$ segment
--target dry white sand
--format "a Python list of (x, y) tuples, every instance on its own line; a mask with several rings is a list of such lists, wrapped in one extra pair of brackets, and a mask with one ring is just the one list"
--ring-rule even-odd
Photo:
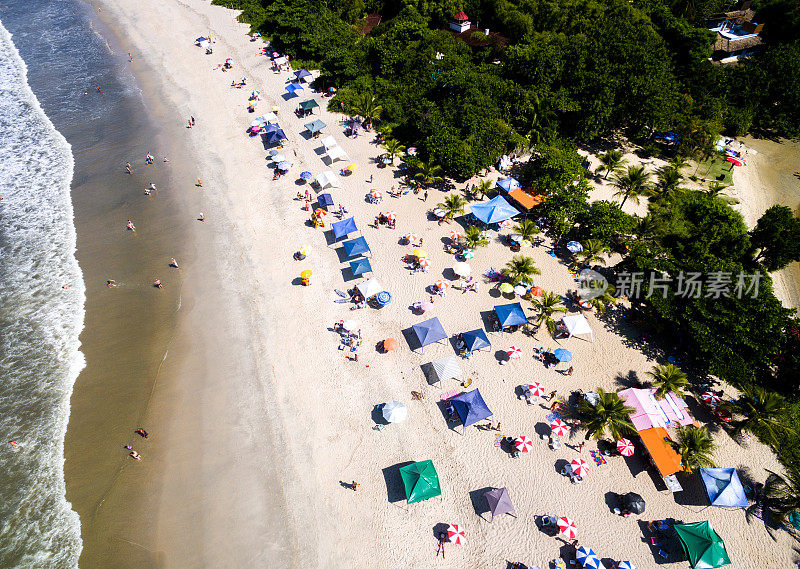
[[(206, 254), (217, 259), (226, 282), (217, 293), (236, 298), (237, 313), (215, 315), (226, 322), (215, 341), (245, 345), (257, 363), (252, 368), (225, 361), (234, 352), (205, 343), (207, 366), (195, 360), (182, 371), (203, 376), (203, 395), (189, 394), (186, 376), (174, 397), (181, 399), (180, 412), (199, 416), (209, 464), (196, 468), (188, 433), (173, 432), (175, 445), (152, 459), (163, 462), (165, 474), (162, 504), (151, 520), (161, 537), (154, 546), (164, 553), (164, 567), (270, 566), (272, 551), (289, 552), (285, 562), (300, 567), (504, 567), (507, 560), (544, 565), (570, 548), (537, 530), (534, 520), (538, 514), (568, 515), (577, 522), (579, 539), (604, 558), (629, 559), (642, 568), (664, 563), (644, 538), (641, 521), (671, 517), (687, 521), (710, 520), (724, 539), (736, 567), (786, 567), (793, 555), (785, 532), (773, 543), (761, 523), (746, 524), (743, 512), (712, 508), (694, 485), (675, 496), (658, 486), (641, 460), (615, 459), (591, 470), (584, 483), (574, 487), (556, 472), (556, 462), (578, 456), (575, 450), (550, 451), (538, 437), (548, 411), (516, 400), (514, 386), (536, 380), (563, 395), (574, 389), (619, 388), (616, 376), (642, 375), (657, 362), (634, 341), (637, 332), (626, 324), (589, 315), (596, 341), (569, 340), (576, 372), (571, 377), (544, 368), (530, 356), (535, 346), (559, 347), (541, 331), (537, 337), (491, 334), (492, 349), (461, 363), (467, 377), (472, 378), (506, 434), (536, 437), (534, 452), (514, 461), (493, 445), (495, 434), (471, 428), (464, 435), (448, 429), (436, 402), (441, 391), (459, 388), (453, 380), (441, 387), (427, 386), (420, 365), (453, 352), (449, 345), (431, 345), (424, 354), (410, 352), (401, 331), (429, 316), (437, 316), (450, 335), (482, 326), (480, 313), (507, 301), (484, 284), (477, 293), (449, 292), (426, 317), (414, 316), (408, 306), (427, 297), (425, 288), (451, 268), (455, 260), (443, 250), (444, 236), (455, 227), (427, 221), (425, 212), (445, 195), (433, 190), (426, 204), (412, 194), (372, 206), (363, 199), (372, 186), (384, 191), (398, 182), (394, 169), (377, 169), (372, 160), (380, 151), (367, 135), (348, 140), (338, 125), (338, 115), (315, 111), (360, 169), (330, 193), (348, 208), (371, 247), (374, 274), (395, 298), (385, 309), (352, 311), (334, 302), (333, 290), (353, 286), (344, 282), (339, 249), (327, 245), (324, 232), (310, 228), (301, 202), (294, 200), (298, 172), (327, 170), (319, 154), (319, 142), (303, 138), (303, 121), (291, 113), (304, 97), (283, 100), (288, 73), (274, 74), (231, 12), (202, 0), (141, 0), (136, 3), (109, 3), (104, 7), (127, 36), (133, 52), (156, 67), (180, 124), (193, 114), (198, 125), (185, 135), (197, 154), (201, 191), (188, 179), (183, 192), (204, 192), (205, 230), (217, 232), (217, 247)], [(261, 90), (260, 113), (278, 104), (280, 122), (289, 139), (282, 152), (294, 163), (290, 175), (273, 183), (260, 139), (248, 139), (245, 131), (252, 117), (245, 109), (250, 89)], [(443, 496), (412, 505), (387, 499), (396, 492), (396, 464), (432, 458), (441, 478)], [(744, 448), (719, 431), (716, 458), (721, 466), (747, 467), (758, 480), (777, 465), (770, 451), (755, 442)], [(575, 285), (565, 266), (542, 246), (526, 250), (542, 271), (535, 284), (562, 294)], [(473, 504), (483, 506), (478, 489), (507, 486), (520, 518), (505, 516), (492, 523), (476, 514)], [(365, 338), (358, 363), (346, 360), (331, 327), (334, 321), (357, 318)], [(401, 260), (412, 249), (397, 242), (408, 230), (422, 234), (432, 267), (427, 274), (410, 274)], [(607, 492), (639, 492), (647, 501), (646, 515), (624, 519), (611, 514), (606, 504)], [(394, 398), (405, 402), (410, 410), (408, 421), (376, 432), (371, 421), (372, 406)], [(467, 531), (466, 545), (448, 547), (446, 560), (435, 560), (434, 524), (459, 522)], [(278, 467), (281, 477), (274, 502), (287, 508), (270, 508), (271, 494), (247, 486), (264, 463)], [(495, 240), (470, 263), (476, 276), (490, 267), (501, 268), (513, 254)], [(211, 280), (184, 301), (212, 314), (216, 299)], [(213, 388), (233, 382), (261, 387), (237, 392), (244, 400), (213, 401)], [(257, 434), (266, 427), (282, 449), (276, 456), (261, 456)], [(397, 230), (370, 227), (377, 213), (390, 209), (398, 212)], [(514, 344), (523, 348), (523, 358), (501, 367), (494, 354)], [(291, 543), (276, 543), (260, 515), (275, 516)], [(374, 346), (390, 335), (401, 341), (398, 352), (379, 355)], [(193, 45), (194, 38), (210, 32), (215, 40), (213, 56)], [(219, 443), (213, 433), (216, 424), (237, 429), (239, 437)], [(297, 286), (293, 281), (306, 267), (314, 272), (312, 287)], [(305, 242), (314, 246), (314, 252), (301, 264), (291, 256)], [(233, 72), (222, 73), (215, 67), (230, 56), (237, 62)], [(247, 75), (247, 89), (230, 89), (230, 81)], [(214, 279), (187, 268), (187, 279)], [(354, 479), (361, 484), (356, 493), (341, 487)], [(412, 389), (426, 393), (424, 401), (411, 401)], [(192, 547), (204, 549), (201, 562)], [(226, 409), (238, 420), (232, 427)], [(227, 471), (247, 472), (238, 479)]]

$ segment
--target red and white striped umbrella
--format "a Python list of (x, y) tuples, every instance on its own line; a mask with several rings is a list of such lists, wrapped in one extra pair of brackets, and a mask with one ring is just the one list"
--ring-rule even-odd
[(418, 235), (414, 233), (408, 233), (403, 236), (403, 240), (404, 239), (409, 242), (414, 242), (419, 240), (419, 235)]
[(558, 517), (557, 524), (561, 533), (565, 535), (568, 540), (573, 540), (577, 538), (577, 527), (574, 521), (567, 517)]
[(512, 227), (513, 223), (509, 218), (509, 220), (505, 220), (501, 222), (500, 221), (500, 226), (506, 228)]
[(538, 382), (534, 382), (534, 383), (527, 386), (528, 391), (530, 391), (532, 396), (539, 397), (544, 395), (545, 391), (542, 385)]
[(515, 439), (515, 445), (516, 449), (523, 453), (526, 453), (532, 450), (533, 446), (533, 443), (531, 439), (525, 436), (521, 436)]
[(428, 260), (424, 258), (419, 261), (419, 266), (425, 268), (429, 267), (430, 264)]
[(459, 233), (453, 230), (454, 231), (450, 231), (450, 233), (448, 235), (451, 240), (454, 241), (460, 238), (461, 236)]
[(443, 290), (449, 287), (448, 283), (442, 280), (439, 280), (435, 282), (433, 286), (437, 289), (439, 290)]
[(713, 406), (717, 405), (722, 401), (714, 392), (707, 391), (702, 394), (701, 397), (703, 401)]
[(559, 437), (565, 436), (569, 433), (569, 428), (561, 419), (556, 419), (550, 423), (551, 431), (553, 435)]
[(449, 541), (455, 544), (462, 544), (465, 540), (465, 533), (463, 529), (457, 524), (452, 524), (448, 526), (447, 531)]
[(617, 448), (618, 452), (624, 456), (631, 456), (634, 454), (635, 448), (632, 442), (627, 439), (623, 438), (617, 441)]
[(389, 211), (384, 214), (384, 215), (387, 219), (391, 220), (395, 220), (397, 216), (397, 213), (394, 211)]
[(517, 359), (521, 357), (522, 352), (521, 348), (515, 346), (511, 346), (507, 351), (508, 355), (510, 359)]
[(374, 198), (378, 198), (382, 197), (382, 193), (376, 189), (372, 189), (371, 191), (370, 189), (369, 195)]
[(582, 459), (574, 459), (569, 463), (573, 471), (577, 476), (584, 477), (588, 472), (588, 464)]

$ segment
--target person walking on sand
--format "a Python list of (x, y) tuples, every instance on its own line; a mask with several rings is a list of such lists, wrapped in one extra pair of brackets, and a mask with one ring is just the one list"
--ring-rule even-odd
[(202, 181), (199, 177), (197, 180), (196, 186), (199, 187), (203, 187)]
[(360, 486), (360, 484), (355, 481), (352, 481), (349, 487), (354, 491), (357, 491), (358, 486)]
[(18, 442), (11, 440), (13, 441), (9, 441), (9, 445), (14, 449), (16, 449), (20, 448), (20, 446)]
[(428, 191), (426, 189), (423, 195), (423, 201), (426, 202), (427, 200), (428, 195)]
[(580, 455), (582, 453), (586, 443), (583, 441), (578, 445), (577, 449)]
[(201, 212), (198, 219), (199, 221), (204, 222), (204, 214)]
[(572, 367), (571, 365), (567, 371), (567, 375), (569, 376), (572, 376), (574, 371), (573, 365)]
[(194, 125), (195, 127), (195, 118), (192, 116), (190, 116), (190, 120), (192, 128)]
[(179, 266), (175, 258), (171, 258), (170, 261), (170, 266), (177, 269), (179, 268)]
[(163, 288), (163, 285), (160, 279), (156, 279), (153, 284), (154, 287), (161, 289)]
[(135, 433), (140, 435), (143, 439), (148, 439), (149, 435), (146, 430), (140, 427), (135, 430)]

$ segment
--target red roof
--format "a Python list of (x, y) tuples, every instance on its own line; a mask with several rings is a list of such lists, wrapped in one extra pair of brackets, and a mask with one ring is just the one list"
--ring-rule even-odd
[(467, 21), (469, 17), (465, 14), (463, 10), (455, 14), (454, 19), (457, 21)]

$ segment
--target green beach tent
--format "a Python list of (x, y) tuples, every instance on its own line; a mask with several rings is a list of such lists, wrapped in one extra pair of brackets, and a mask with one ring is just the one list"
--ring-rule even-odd
[(712, 569), (730, 564), (731, 562), (726, 552), (724, 542), (707, 521), (684, 524), (675, 524), (674, 528), (691, 565), (695, 569)]
[(438, 474), (431, 460), (427, 460), (410, 464), (399, 469), (404, 485), (408, 504), (417, 502), (441, 495), (440, 484)]

